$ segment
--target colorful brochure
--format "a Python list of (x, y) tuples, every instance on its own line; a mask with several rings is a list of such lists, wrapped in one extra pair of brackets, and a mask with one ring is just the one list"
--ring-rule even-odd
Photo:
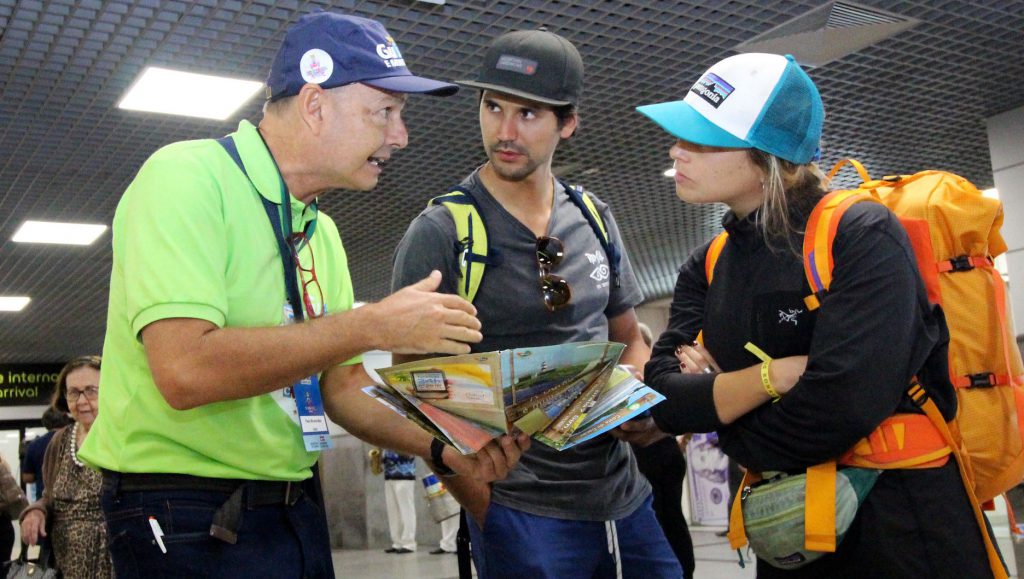
[(562, 450), (591, 439), (640, 414), (665, 398), (633, 377), (629, 371), (616, 365), (625, 347), (617, 342), (582, 342), (551, 346), (515, 349), (421, 360), (377, 370), (385, 384), (363, 388), (365, 392), (420, 426), (434, 436), (465, 454), (476, 452), (492, 439), (515, 429), (531, 434), (538, 442)]

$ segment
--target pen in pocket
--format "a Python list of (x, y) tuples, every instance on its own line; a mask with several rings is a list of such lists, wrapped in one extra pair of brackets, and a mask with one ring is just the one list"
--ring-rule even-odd
[(160, 549), (162, 553), (166, 554), (167, 550), (163, 540), (164, 534), (160, 525), (156, 518), (151, 515), (148, 520), (156, 543)]

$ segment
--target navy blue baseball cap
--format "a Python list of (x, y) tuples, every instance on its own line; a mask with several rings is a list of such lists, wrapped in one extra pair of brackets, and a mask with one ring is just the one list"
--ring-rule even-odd
[(382, 89), (400, 93), (421, 93), (440, 96), (449, 96), (459, 91), (456, 85), (413, 75), (407, 67), (404, 59), (395, 42), (383, 25), (374, 20), (360, 17), (320, 11), (302, 16), (288, 31), (276, 55), (266, 82), (268, 100), (273, 101), (298, 94), (304, 84), (311, 83), (327, 89), (358, 82)]

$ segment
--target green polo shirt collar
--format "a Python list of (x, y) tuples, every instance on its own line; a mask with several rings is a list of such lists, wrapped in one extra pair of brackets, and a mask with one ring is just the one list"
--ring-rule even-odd
[[(281, 202), (281, 177), (276, 164), (270, 152), (259, 134), (257, 127), (247, 120), (242, 120), (233, 136), (240, 157), (252, 182), (260, 194), (269, 201), (279, 206)], [(312, 212), (306, 205), (289, 193), (293, 218), (292, 230), (301, 230), (305, 223), (312, 218)]]

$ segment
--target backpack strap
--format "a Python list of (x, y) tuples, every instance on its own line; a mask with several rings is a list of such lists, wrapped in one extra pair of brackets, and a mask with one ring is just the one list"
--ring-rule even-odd
[(930, 398), (925, 390), (920, 384), (915, 382), (909, 389), (908, 393), (914, 403), (922, 409), (941, 435), (955, 457), (966, 494), (970, 503), (983, 540), (989, 564), (995, 579), (1004, 579), (1008, 577), (998, 550), (993, 542), (978, 499), (974, 491), (973, 476), (969, 471), (969, 458), (963, 454), (962, 442), (959, 438), (959, 433), (953, 434), (936, 404)]
[(806, 225), (803, 244), (803, 258), (805, 274), (812, 293), (805, 298), (805, 303), (811, 311), (820, 307), (820, 298), (829, 290), (834, 266), (833, 257), (833, 245), (840, 221), (847, 209), (855, 203), (868, 201), (879, 202), (869, 193), (857, 189), (834, 191), (824, 196), (814, 207)]
[(706, 279), (709, 287), (713, 279), (715, 267), (722, 251), (728, 238), (728, 232), (723, 231), (714, 238), (708, 248), (705, 260), (705, 269)]
[(500, 261), (497, 251), (489, 248), (487, 229), (478, 205), (469, 190), (457, 186), (449, 193), (431, 199), (427, 206), (440, 204), (446, 208), (452, 216), (456, 229), (457, 239), (455, 249), (461, 278), (464, 282), (457, 285), (457, 294), (472, 303), (481, 283), (486, 265), (497, 265)]
[[(471, 192), (467, 188), (455, 187), (451, 192), (431, 199), (428, 205), (442, 205), (448, 209), (452, 216), (456, 227), (457, 241), (455, 249), (463, 282), (457, 288), (458, 295), (472, 303), (482, 281), (486, 265), (497, 265), (501, 263), (501, 258), (497, 250), (489, 246), (486, 223)], [(608, 259), (614, 286), (619, 287), (621, 253), (617, 245), (610, 237), (605, 223), (591, 197), (581, 187), (562, 183), (565, 190), (573, 202), (581, 211), (596, 235)]]
[[(832, 280), (832, 272), (834, 265), (832, 251), (833, 242), (841, 219), (846, 210), (855, 203), (865, 201), (877, 201), (877, 199), (862, 189), (832, 191), (824, 196), (814, 207), (806, 225), (803, 246), (805, 274), (813, 294), (804, 299), (809, 309), (813, 310), (818, 308), (820, 304), (819, 296), (828, 291)], [(837, 162), (826, 176), (829, 182), (847, 163), (855, 168), (863, 182), (870, 182), (870, 175), (861, 163), (855, 159), (847, 158)]]
[[(705, 259), (705, 273), (708, 286), (711, 284), (714, 274), (714, 269), (717, 262), (728, 238), (728, 231), (721, 231), (712, 241), (708, 248)], [(703, 331), (701, 329), (696, 338), (697, 342), (703, 345)]]
[(583, 214), (587, 220), (601, 244), (608, 258), (614, 287), (620, 287), (620, 278), (619, 271), (621, 256), (619, 248), (610, 237), (603, 219), (589, 194), (580, 186), (562, 182), (563, 187), (570, 198)]

